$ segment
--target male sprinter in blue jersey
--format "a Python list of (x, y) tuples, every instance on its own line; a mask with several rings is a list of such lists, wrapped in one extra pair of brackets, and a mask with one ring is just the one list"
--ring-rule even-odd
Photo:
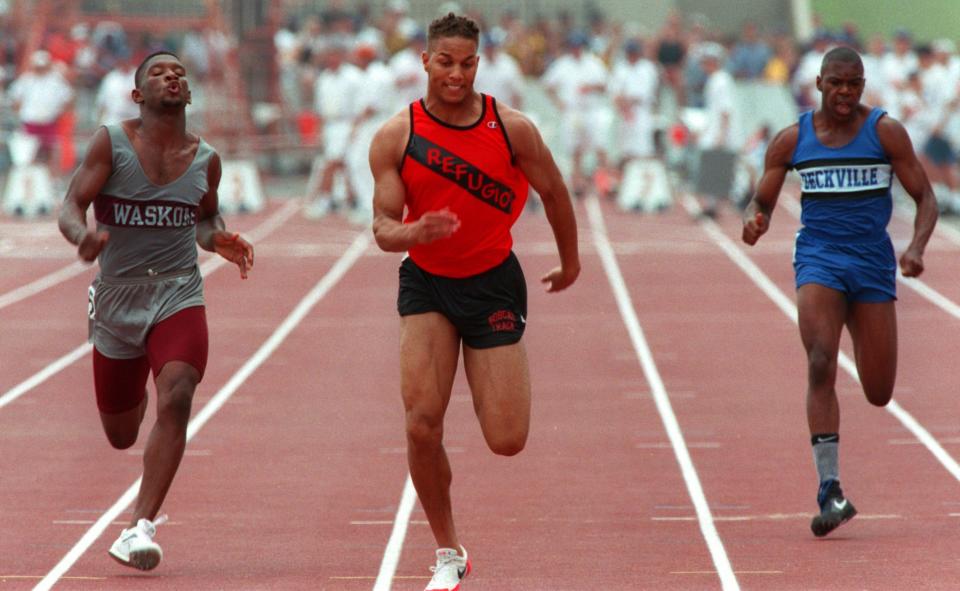
[(802, 114), (798, 123), (779, 131), (766, 152), (764, 171), (754, 196), (745, 210), (742, 239), (752, 246), (766, 231), (788, 169), (798, 170), (802, 189), (802, 227), (797, 235), (794, 259), (799, 329), (808, 360), (807, 417), (820, 484), (818, 499), (821, 513), (812, 520), (811, 530), (822, 537), (857, 514), (852, 504), (843, 496), (839, 483), (838, 456), (839, 408), (835, 388), (839, 344), (844, 324), (851, 335), (859, 377), (868, 402), (883, 407), (891, 400), (896, 375), (897, 339), (895, 307), (897, 261), (886, 228), (892, 214), (891, 183), (894, 174), (917, 205), (913, 238), (898, 260), (904, 277), (917, 277), (924, 270), (923, 254), (938, 217), (937, 201), (904, 127), (881, 109), (860, 104), (865, 82), (861, 57), (851, 48), (838, 47), (825, 54), (816, 84), (822, 95), (820, 109)]

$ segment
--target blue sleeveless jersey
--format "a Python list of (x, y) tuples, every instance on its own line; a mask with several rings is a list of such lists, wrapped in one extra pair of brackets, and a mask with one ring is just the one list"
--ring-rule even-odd
[(883, 239), (892, 213), (892, 200), (891, 196), (892, 166), (881, 145), (876, 130), (877, 122), (887, 111), (874, 107), (854, 139), (844, 146), (837, 148), (825, 147), (817, 139), (813, 125), (813, 112), (806, 112), (799, 118), (799, 134), (791, 165), (799, 173), (802, 191), (801, 233), (829, 242), (869, 242)]

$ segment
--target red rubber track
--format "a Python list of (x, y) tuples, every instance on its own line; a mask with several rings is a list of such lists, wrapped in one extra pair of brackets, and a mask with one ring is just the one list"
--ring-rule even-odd
[[(816, 486), (803, 409), (805, 363), (796, 327), (679, 207), (659, 216), (638, 217), (602, 204), (610, 239), (739, 584), (746, 589), (950, 589), (959, 577), (955, 480), (888, 412), (868, 406), (854, 381), (841, 371), (838, 381), (842, 408), (841, 467), (845, 490), (862, 514), (823, 541), (809, 533)], [(143, 574), (118, 566), (105, 553), (124, 523), (108, 528), (56, 586), (65, 589), (371, 589), (376, 578), (406, 477), (402, 408), (398, 391), (396, 257), (372, 247), (193, 439), (164, 508), (172, 520), (158, 531), (166, 555), (158, 570)], [(516, 250), (527, 274), (531, 302), (526, 340), (534, 392), (532, 430), (527, 448), (513, 459), (494, 456), (485, 448), (462, 377), (458, 379), (446, 423), (446, 442), (454, 473), (453, 495), (459, 533), (475, 564), (463, 589), (720, 589), (719, 579), (696, 520), (692, 502), (595, 248), (586, 214), (579, 207), (583, 265), (581, 280), (565, 294), (543, 294), (538, 278), (557, 263), (550, 227), (542, 215), (525, 213), (515, 231)], [(140, 475), (140, 455), (153, 409), (133, 453), (110, 449), (101, 431), (93, 399), (89, 360), (85, 357), (0, 410), (0, 581), (4, 589), (29, 589), (61, 559), (91, 525)], [(257, 243), (257, 264), (245, 283), (227, 266), (206, 279), (212, 356), (193, 408), (196, 413), (249, 358), (339, 257), (359, 230), (334, 217), (314, 222), (298, 217)], [(951, 360), (959, 321), (901, 285), (899, 308), (901, 355), (896, 399), (956, 455), (958, 414)], [(0, 395), (85, 340), (85, 292), (92, 270), (0, 311)], [(748, 255), (792, 298), (791, 239), (798, 222), (779, 210), (770, 233)], [(418, 506), (411, 518), (393, 585), (396, 590), (423, 589), (435, 546)], [(959, 303), (957, 245), (939, 238), (930, 243), (925, 282)], [(74, 255), (51, 234), (25, 247), (61, 250), (51, 265), (3, 258), (18, 280), (0, 282), (0, 294), (70, 263)], [(739, 239), (739, 217), (727, 211), (719, 221), (724, 234)], [(231, 227), (248, 231), (270, 212), (227, 220)], [(891, 227), (896, 239), (908, 235), (909, 225), (898, 220)]]

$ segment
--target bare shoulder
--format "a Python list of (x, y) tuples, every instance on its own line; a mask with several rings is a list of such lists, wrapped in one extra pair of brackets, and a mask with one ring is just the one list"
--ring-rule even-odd
[(913, 144), (908, 133), (902, 123), (896, 119), (888, 115), (883, 115), (877, 122), (876, 127), (877, 137), (885, 153), (890, 157), (894, 159), (909, 158), (916, 158), (915, 154)]
[(222, 163), (221, 158), (219, 154), (216, 150), (211, 148), (211, 153), (210, 158), (208, 164), (208, 175), (216, 175), (218, 178), (222, 172)]
[(768, 146), (766, 159), (768, 163), (789, 163), (791, 160), (797, 145), (799, 134), (799, 124), (795, 123), (780, 130), (773, 138)]
[(401, 159), (409, 138), (411, 128), (409, 111), (405, 109), (399, 112), (383, 123), (374, 136), (370, 148), (370, 158), (380, 160), (385, 158), (397, 164)]
[(108, 162), (112, 162), (112, 144), (109, 132), (105, 126), (101, 126), (95, 132), (87, 149), (85, 160), (91, 162), (103, 161)]
[(519, 152), (525, 151), (524, 148), (528, 148), (534, 145), (537, 141), (541, 141), (539, 131), (530, 118), (520, 111), (512, 108), (508, 106), (497, 103), (497, 112), (509, 138), (515, 149)]
[(884, 135), (897, 137), (897, 140), (901, 135), (906, 135), (906, 131), (902, 123), (888, 114), (885, 114), (877, 120), (876, 129), (882, 140)]
[(381, 125), (375, 136), (375, 142), (380, 142), (388, 144), (401, 141), (405, 143), (408, 138), (410, 131), (410, 115), (408, 110), (405, 109), (398, 112)]

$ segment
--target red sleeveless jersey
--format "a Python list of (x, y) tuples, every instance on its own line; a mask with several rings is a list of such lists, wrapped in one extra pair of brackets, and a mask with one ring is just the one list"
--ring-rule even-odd
[(495, 98), (481, 94), (483, 107), (479, 119), (469, 126), (455, 126), (444, 123), (428, 112), (422, 99), (410, 105), (411, 130), (400, 172), (406, 192), (407, 213), (404, 223), (414, 223), (426, 212), (448, 208), (461, 220), (461, 227), (450, 237), (409, 248), (409, 256), (418, 266), (433, 274), (449, 277), (468, 277), (485, 271), (505, 261), (512, 246), (511, 228), (524, 208), (528, 193), (528, 180), (515, 163), (508, 136), (497, 111)]

